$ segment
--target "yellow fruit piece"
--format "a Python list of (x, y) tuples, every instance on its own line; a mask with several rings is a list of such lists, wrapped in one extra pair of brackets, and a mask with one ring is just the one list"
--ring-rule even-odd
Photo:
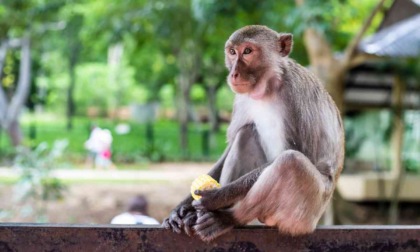
[(198, 177), (192, 182), (191, 189), (191, 194), (194, 199), (197, 200), (201, 198), (202, 197), (193, 193), (197, 190), (207, 190), (216, 188), (220, 188), (221, 186), (217, 181), (210, 176), (206, 174), (203, 174)]

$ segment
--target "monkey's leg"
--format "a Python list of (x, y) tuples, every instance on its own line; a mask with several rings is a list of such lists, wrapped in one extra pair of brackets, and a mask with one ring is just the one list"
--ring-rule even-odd
[(207, 210), (198, 211), (198, 216), (197, 223), (194, 227), (196, 235), (202, 240), (207, 242), (212, 240), (221, 235), (231, 230), (235, 226), (240, 224), (234, 219), (231, 209), (224, 209), (226, 210), (205, 211)]
[(271, 226), (277, 226), (280, 231), (294, 235), (310, 233), (315, 229), (316, 225), (325, 209), (332, 194), (334, 186), (330, 176), (321, 174), (317, 168), (312, 164), (308, 158), (301, 153), (293, 150), (289, 150), (284, 152), (270, 165), (263, 171), (244, 199), (234, 206), (234, 217), (239, 222), (245, 224), (256, 218)]

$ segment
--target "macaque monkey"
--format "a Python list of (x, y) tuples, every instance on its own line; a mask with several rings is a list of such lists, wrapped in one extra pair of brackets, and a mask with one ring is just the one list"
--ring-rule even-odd
[(293, 45), (292, 34), (279, 33), (264, 26), (252, 25), (239, 29), (232, 34), (225, 45), (225, 63), (229, 73), (227, 80), (231, 89), (236, 93), (233, 110), (232, 119), (227, 132), (228, 145), (224, 153), (208, 174), (220, 182), (222, 188), (195, 192), (201, 199), (193, 201), (190, 195), (178, 205), (164, 222), (163, 226), (178, 233), (184, 232), (189, 235), (195, 234), (204, 241), (210, 241), (236, 226), (248, 223), (255, 219), (270, 226), (276, 226), (280, 232), (292, 235), (302, 235), (313, 231), (330, 200), (343, 165), (344, 153), (344, 133), (339, 111), (333, 101), (320, 82), (312, 73), (288, 57)]

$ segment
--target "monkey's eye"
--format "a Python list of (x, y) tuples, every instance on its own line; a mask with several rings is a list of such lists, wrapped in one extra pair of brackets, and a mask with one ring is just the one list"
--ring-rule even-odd
[(245, 54), (249, 54), (253, 51), (249, 48), (245, 48), (244, 53)]
[(230, 49), (229, 52), (231, 55), (235, 55), (236, 53), (234, 49)]

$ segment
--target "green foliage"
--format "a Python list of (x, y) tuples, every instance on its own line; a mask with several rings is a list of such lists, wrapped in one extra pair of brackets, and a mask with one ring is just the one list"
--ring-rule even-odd
[(405, 111), (405, 128), (403, 144), (404, 144), (403, 158), (403, 162), (404, 166), (408, 171), (413, 172), (420, 173), (420, 154), (419, 156), (420, 150), (420, 113), (417, 111)]
[[(353, 116), (347, 116), (345, 119), (346, 141), (346, 158), (368, 161), (373, 163), (381, 169), (386, 170), (391, 168), (391, 151), (390, 143), (393, 124), (393, 114), (389, 111), (384, 110), (380, 111), (373, 111), (361, 113)], [(404, 120), (405, 122), (405, 129), (403, 143), (403, 163), (406, 170), (413, 172), (420, 172), (420, 159), (418, 154), (420, 151), (420, 113), (415, 111), (406, 111)]]
[(175, 93), (174, 86), (169, 84), (163, 85), (159, 92), (159, 100), (161, 101), (160, 104), (165, 108), (174, 108), (175, 106), (174, 107), (175, 102), (174, 101)]
[[(368, 17), (374, 6), (379, 1), (373, 0), (367, 0), (363, 1), (355, 0), (333, 0), (329, 1), (317, 0), (312, 0), (308, 1), (304, 1), (304, 4), (296, 8), (292, 8), (285, 19), (287, 25), (296, 35), (301, 35), (306, 28), (311, 27), (325, 34), (333, 46), (333, 50), (343, 50), (353, 36), (360, 28), (364, 20)], [(382, 19), (382, 13), (376, 16), (368, 32), (373, 32), (376, 28)]]
[[(376, 0), (334, 0), (330, 1), (306, 0), (303, 6), (297, 7), (295, 0), (278, 1), (270, 0), (266, 1), (252, 0), (248, 1), (200, 0), (167, 0), (157, 1), (135, 0), (108, 1), (100, 0), (5, 0), (0, 3), (0, 39), (19, 37), (28, 32), (32, 39), (33, 77), (32, 102), (45, 105), (45, 110), (60, 114), (66, 111), (67, 91), (70, 82), (69, 73), (70, 65), (69, 58), (77, 55), (75, 98), (78, 115), (85, 115), (88, 107), (98, 107), (105, 116), (107, 109), (159, 100), (161, 106), (173, 112), (177, 109), (175, 95), (179, 93), (179, 77), (182, 72), (187, 76), (195, 76), (190, 96), (194, 106), (203, 106), (208, 100), (208, 88), (217, 89), (216, 103), (219, 111), (230, 112), (234, 95), (227, 86), (223, 49), (226, 38), (236, 29), (245, 25), (258, 24), (268, 25), (275, 30), (294, 33), (294, 46), (292, 57), (303, 64), (307, 63), (306, 51), (302, 43), (302, 31), (309, 26), (325, 33), (336, 51), (342, 50), (356, 32), (377, 2)], [(114, 160), (124, 162), (151, 160), (179, 160), (179, 134), (177, 122), (167, 121), (154, 123), (154, 144), (148, 143), (145, 136), (146, 125), (128, 122), (132, 130), (130, 134), (116, 136), (114, 131)], [(391, 127), (382, 126), (384, 117), (370, 114), (363, 118), (350, 118), (346, 120), (347, 144), (347, 156), (374, 160), (375, 156), (387, 158), (384, 150), (374, 148), (375, 144), (383, 144), (386, 149)], [(36, 139), (26, 139), (27, 144), (38, 144), (45, 140), (51, 145), (58, 136), (65, 135), (69, 140), (69, 156), (75, 155), (79, 159), (85, 155), (83, 144), (89, 133), (88, 126), (93, 122), (113, 130), (116, 122), (100, 118), (89, 119), (81, 117), (75, 118), (75, 128), (71, 131), (64, 131), (64, 120), (46, 117), (24, 122), (24, 130), (28, 134), (30, 124), (36, 124)], [(119, 71), (108, 68), (108, 49), (117, 44), (123, 44), (124, 50)], [(191, 124), (189, 146), (201, 146), (203, 130), (209, 126)], [(8, 56), (7, 66), (5, 78), (18, 71), (18, 64), (11, 64)], [(224, 137), (222, 132), (215, 137), (220, 139), (214, 153), (220, 153), (224, 146)], [(202, 159), (201, 148), (191, 148), (190, 155), (192, 159)], [(420, 74), (419, 64), (412, 62), (408, 65), (416, 77)], [(381, 19), (381, 14), (374, 21), (370, 33)], [(373, 126), (381, 121), (381, 128), (377, 132)], [(369, 137), (374, 138), (374, 144), (366, 142)], [(13, 153), (7, 147), (1, 153)], [(110, 76), (116, 76), (114, 81), (110, 81)], [(410, 167), (415, 167), (415, 161), (410, 163)]]
[(159, 100), (158, 94), (160, 89), (165, 85), (174, 84), (174, 79), (177, 71), (175, 66), (176, 60), (175, 56), (170, 53), (165, 55), (154, 43), (146, 43), (140, 46), (134, 37), (129, 37), (125, 39), (127, 55), (131, 55), (131, 57), (127, 57), (128, 62), (135, 70), (134, 77), (137, 83), (136, 84), (146, 89), (150, 90), (147, 101)]
[(206, 95), (205, 91), (202, 86), (197, 85), (193, 85), (191, 91), (191, 95), (192, 101), (196, 103), (197, 104), (203, 104), (204, 100), (205, 102)]
[(86, 63), (88, 64), (79, 65), (77, 69), (78, 81), (75, 92), (75, 100), (77, 104), (78, 114), (86, 115), (87, 107), (97, 107), (101, 109), (103, 115), (109, 109), (119, 106), (127, 106), (134, 102), (145, 103), (148, 99), (149, 93), (144, 86), (136, 85), (134, 79), (134, 68), (127, 66), (123, 66), (117, 77), (117, 86), (109, 80), (109, 75), (110, 69), (106, 64), (98, 63)]
[(46, 210), (47, 204), (48, 202), (62, 199), (65, 187), (60, 180), (54, 177), (52, 173), (56, 169), (68, 143), (67, 140), (56, 140), (51, 148), (49, 148), (47, 143), (44, 142), (40, 144), (32, 150), (24, 147), (18, 148), (14, 163), (13, 168), (17, 170), (19, 174), (19, 178), (15, 186), (15, 197), (17, 202), (24, 205), (23, 209), (35, 217), (37, 221), (47, 221)]
[[(293, 31), (296, 35), (306, 27), (313, 26), (325, 31), (333, 41), (334, 46), (338, 48), (348, 41), (350, 35), (356, 32), (363, 19), (369, 12), (375, 1), (340, 0), (328, 1), (306, 1), (304, 6), (297, 8), (295, 1), (224, 1), (218, 0), (160, 1), (128, 0), (113, 2), (98, 0), (81, 1), (77, 0), (66, 1), (62, 0), (45, 1), (37, 0), (6, 1), (1, 5), (0, 12), (4, 14), (0, 21), (6, 31), (14, 30), (14, 34), (21, 34), (24, 29), (32, 23), (35, 49), (37, 55), (34, 59), (41, 62), (35, 81), (37, 95), (46, 93), (47, 97), (39, 100), (47, 100), (46, 106), (56, 111), (65, 111), (65, 104), (69, 82), (67, 58), (76, 53), (80, 55), (80, 63), (76, 75), (76, 104), (80, 114), (84, 112), (87, 106), (103, 107), (103, 111), (112, 105), (155, 100), (159, 100), (159, 90), (165, 85), (176, 85), (179, 72), (187, 66), (178, 63), (180, 50), (187, 50), (189, 55), (198, 54), (200, 65), (194, 64), (200, 73), (198, 84), (204, 87), (211, 86), (219, 87), (224, 85), (226, 72), (223, 62), (223, 43), (232, 31), (247, 24), (264, 24), (280, 31)], [(122, 78), (116, 83), (108, 83), (107, 58), (108, 47), (121, 42), (124, 47), (123, 65), (119, 74)], [(295, 36), (293, 55), (299, 62), (306, 64), (306, 54), (299, 36)], [(188, 43), (193, 43), (193, 49), (185, 49)], [(194, 93), (192, 99), (200, 99)]]
[(391, 114), (386, 110), (378, 112), (372, 111), (363, 113), (350, 117), (346, 117), (344, 122), (346, 133), (346, 157), (349, 158), (373, 162), (382, 169), (389, 169), (390, 165), (390, 158), (389, 139), (388, 137), (384, 137), (391, 126)]

